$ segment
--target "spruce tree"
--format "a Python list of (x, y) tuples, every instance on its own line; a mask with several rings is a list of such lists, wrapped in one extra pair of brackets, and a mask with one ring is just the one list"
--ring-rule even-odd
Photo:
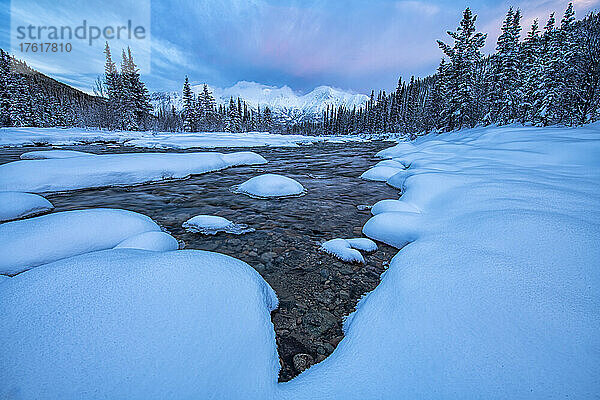
[(187, 75), (184, 82), (182, 96), (183, 94), (183, 111), (182, 109), (183, 128), (184, 132), (194, 132), (194, 109), (193, 111), (194, 103), (194, 97), (190, 87)]
[(474, 126), (477, 122), (474, 117), (476, 111), (474, 105), (475, 70), (476, 64), (482, 57), (480, 50), (485, 42), (486, 34), (476, 32), (475, 25), (477, 16), (472, 14), (468, 7), (464, 12), (460, 25), (455, 32), (447, 32), (454, 42), (452, 47), (441, 41), (437, 42), (450, 61), (448, 68), (449, 116), (449, 130), (457, 129)]
[(115, 63), (113, 62), (110, 49), (108, 42), (106, 42), (104, 52), (106, 57), (105, 70), (105, 78), (106, 92), (108, 99), (110, 116), (109, 114), (109, 126), (124, 129), (123, 117), (124, 111), (124, 91), (122, 78), (118, 71)]

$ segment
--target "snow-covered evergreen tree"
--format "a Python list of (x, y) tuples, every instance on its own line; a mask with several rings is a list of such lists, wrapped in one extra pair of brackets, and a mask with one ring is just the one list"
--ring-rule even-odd
[(468, 7), (464, 12), (460, 25), (455, 32), (446, 32), (454, 40), (453, 47), (441, 41), (437, 43), (450, 61), (447, 72), (448, 76), (448, 109), (449, 119), (447, 128), (451, 130), (474, 126), (477, 122), (474, 116), (476, 112), (474, 105), (475, 70), (476, 64), (483, 57), (480, 50), (483, 46), (487, 35), (476, 31), (475, 24), (477, 16), (473, 14)]
[(195, 115), (194, 114), (194, 95), (191, 90), (189, 83), (188, 77), (186, 75), (183, 87), (183, 111), (182, 109), (183, 128), (184, 132), (193, 132), (195, 127), (194, 126)]

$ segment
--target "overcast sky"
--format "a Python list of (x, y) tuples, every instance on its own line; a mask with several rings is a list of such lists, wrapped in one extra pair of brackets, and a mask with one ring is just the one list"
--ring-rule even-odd
[[(500, 24), (509, 5), (522, 9), (524, 31), (536, 17), (544, 24), (549, 13), (555, 11), (560, 19), (568, 2), (556, 0), (526, 0), (504, 1), (474, 0), (469, 1), (431, 0), (427, 1), (409, 0), (226, 0), (132, 1), (129, 7), (122, 8), (123, 1), (104, 1), (28, 0), (0, 0), (0, 47), (10, 49), (11, 7), (13, 20), (26, 21), (33, 16), (47, 25), (69, 22), (75, 26), (85, 19), (92, 20), (100, 14), (111, 14), (107, 19), (125, 21), (132, 18), (149, 27), (150, 35), (147, 48), (137, 48), (133, 44), (134, 56), (147, 66), (144, 79), (151, 90), (179, 90), (185, 74), (195, 83), (206, 82), (214, 86), (226, 87), (243, 80), (279, 86), (287, 85), (295, 90), (304, 92), (322, 84), (365, 93), (372, 89), (392, 89), (399, 76), (426, 75), (434, 71), (442, 55), (434, 40), (447, 38), (446, 31), (455, 29), (465, 7), (469, 6), (478, 16), (477, 29), (489, 33), (486, 48), (488, 52), (494, 48)], [(104, 60), (99, 41), (95, 46), (74, 51), (69, 57), (53, 58), (18, 54), (37, 68), (64, 81), (89, 90)], [(600, 0), (579, 0), (574, 2), (578, 18), (599, 7)], [(119, 43), (112, 43), (114, 53), (120, 53)], [(148, 21), (143, 21), (146, 10)]]

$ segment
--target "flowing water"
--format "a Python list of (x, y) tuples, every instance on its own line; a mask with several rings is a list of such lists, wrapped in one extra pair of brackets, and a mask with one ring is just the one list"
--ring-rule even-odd
[[(375, 153), (392, 143), (371, 142), (367, 143), (317, 144), (292, 148), (251, 148), (270, 162), (262, 166), (237, 167), (180, 180), (126, 187), (111, 187), (45, 195), (59, 211), (98, 207), (119, 208), (135, 211), (149, 216), (185, 245), (185, 249), (199, 249), (219, 252), (241, 259), (256, 269), (274, 289), (280, 301), (280, 306), (272, 315), (282, 367), (279, 379), (286, 382), (306, 367), (327, 357), (343, 337), (342, 319), (351, 312), (362, 295), (374, 289), (379, 282), (379, 277), (397, 250), (379, 243), (379, 250), (365, 256), (366, 265), (346, 264), (318, 250), (321, 242), (338, 237), (361, 237), (361, 228), (371, 215), (368, 210), (358, 210), (357, 205), (373, 205), (378, 200), (398, 197), (397, 191), (383, 184), (359, 179), (360, 174), (376, 163)], [(230, 188), (252, 177), (266, 172), (281, 174), (297, 180), (307, 189), (307, 195), (294, 198), (263, 200), (233, 193)], [(181, 226), (186, 220), (198, 214), (218, 215), (253, 228), (254, 232), (237, 235), (222, 233), (210, 236), (186, 232)], [(114, 145), (98, 144), (59, 147), (94, 153), (114, 153), (152, 151)], [(20, 153), (49, 147), (0, 148), (0, 163), (18, 160)], [(227, 152), (249, 149), (220, 149), (214, 151)]]

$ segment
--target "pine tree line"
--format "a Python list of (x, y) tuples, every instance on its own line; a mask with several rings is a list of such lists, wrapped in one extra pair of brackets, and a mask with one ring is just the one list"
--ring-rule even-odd
[(333, 134), (358, 133), (401, 133), (410, 137), (433, 131), (439, 132), (492, 124), (528, 123), (544, 126), (558, 124), (570, 126), (585, 124), (600, 119), (600, 13), (591, 13), (582, 20), (576, 21), (572, 3), (570, 2), (558, 26), (553, 13), (541, 32), (536, 19), (522, 41), (520, 10), (509, 9), (503, 24), (494, 55), (484, 56), (481, 51), (487, 37), (475, 29), (476, 16), (467, 8), (457, 30), (449, 33), (451, 44), (438, 40), (438, 45), (445, 54), (435, 74), (424, 78), (412, 77), (408, 83), (400, 79), (395, 91), (388, 94), (382, 90), (376, 97), (373, 91), (364, 107), (349, 109), (342, 107), (326, 109), (320, 123), (304, 123), (292, 127), (287, 131)]

